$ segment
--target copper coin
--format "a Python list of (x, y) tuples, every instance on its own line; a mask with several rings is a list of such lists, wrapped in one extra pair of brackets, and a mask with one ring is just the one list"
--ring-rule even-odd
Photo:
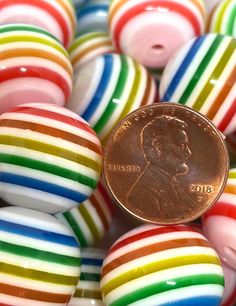
[(118, 204), (131, 214), (143, 221), (159, 224), (176, 224), (190, 222), (202, 215), (219, 197), (223, 190), (227, 180), (229, 167), (229, 161), (227, 149), (222, 135), (207, 118), (188, 107), (174, 103), (157, 103), (139, 109), (131, 113), (112, 131), (104, 151), (103, 173), (108, 189)]

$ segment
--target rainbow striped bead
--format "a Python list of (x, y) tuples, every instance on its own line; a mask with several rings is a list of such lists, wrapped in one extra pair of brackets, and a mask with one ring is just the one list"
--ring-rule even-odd
[(129, 113), (141, 106), (153, 103), (155, 98), (156, 90), (156, 85), (154, 80), (144, 67), (129, 57), (124, 55), (112, 54), (105, 54), (107, 55), (98, 56), (81, 67), (75, 77), (75, 82), (71, 98), (67, 105), (68, 108), (82, 116), (87, 121), (88, 121), (97, 133), (102, 143), (104, 143), (112, 129), (117, 123)]
[(165, 66), (167, 61), (176, 49), (195, 36), (203, 34), (206, 14), (202, 0), (188, 0), (184, 1), (176, 0), (112, 0), (110, 6), (108, 16), (110, 33), (114, 44), (117, 50), (132, 57), (145, 66), (152, 68), (160, 68)]
[(85, 3), (76, 11), (77, 23), (77, 34), (82, 34), (97, 31), (103, 31), (107, 32), (108, 30), (107, 18), (108, 14), (109, 2), (111, 0), (93, 0), (95, 1), (90, 0), (90, 1), (83, 2)]
[(100, 276), (103, 260), (105, 256), (105, 251), (101, 249), (89, 248), (85, 248), (81, 250), (81, 272), (80, 281), (79, 281), (75, 292), (73, 296), (67, 306), (104, 306), (102, 299), (101, 291), (100, 286)]
[(209, 19), (208, 32), (214, 32), (223, 34), (231, 36), (235, 38), (236, 38), (236, 1), (234, 0), (223, 0), (215, 7), (211, 14)]
[(92, 193), (96, 187), (100, 175), (101, 165), (101, 145), (95, 133), (85, 121), (78, 115), (64, 108), (49, 104), (32, 103), (18, 106), (1, 115), (0, 116), (0, 196), (8, 203), (15, 205), (43, 211), (53, 214), (70, 209), (75, 206), (80, 202), (85, 201)]
[(236, 271), (232, 269), (225, 264), (223, 263), (222, 265), (224, 273), (225, 285), (224, 293), (223, 296), (221, 304), (221, 306), (235, 306), (236, 304)]
[(231, 267), (236, 270), (236, 168), (232, 168), (229, 172), (228, 180), (224, 191), (219, 199), (207, 213), (203, 215), (203, 230), (206, 236), (210, 241), (222, 260)]
[(123, 306), (130, 305), (141, 306), (145, 305), (152, 306), (160, 305), (165, 306), (169, 305), (178, 306), (190, 305), (193, 306), (219, 306), (223, 293), (224, 280), (223, 275), (223, 271), (219, 259), (217, 255), (203, 235), (187, 226), (167, 226), (143, 225), (129, 232), (116, 241), (110, 249), (103, 263), (101, 278), (101, 288), (105, 306)]
[(0, 256), (1, 260), (0, 265), (0, 305), (7, 306), (66, 306), (73, 294), (80, 276), (80, 251), (79, 246), (69, 230), (53, 216), (40, 212), (18, 207), (0, 208)]
[(77, 37), (74, 42), (68, 50), (72, 65), (75, 73), (77, 72), (79, 67), (86, 62), (87, 62), (97, 56), (109, 53), (111, 53), (115, 52), (115, 50), (113, 46), (108, 33), (104, 32), (91, 32), (83, 34)]
[(103, 237), (109, 228), (112, 220), (113, 209), (113, 205), (108, 195), (101, 182), (100, 182), (94, 192), (90, 198), (71, 210), (57, 215), (57, 217), (65, 223), (70, 229), (73, 232), (79, 243), (83, 247), (97, 245)]
[(71, 64), (67, 53), (63, 46), (50, 34), (39, 28), (33, 26), (20, 24), (13, 24), (9, 25), (0, 25), (0, 56), (1, 60), (0, 71), (0, 113), (18, 104), (39, 101), (43, 103), (53, 103), (57, 105), (63, 106), (65, 102), (70, 96), (72, 89), (72, 79), (73, 73)]
[(167, 64), (163, 73), (160, 84), (160, 97), (162, 101), (169, 102), (177, 102), (189, 106), (207, 116), (224, 134), (229, 134), (236, 129), (236, 71), (236, 40), (228, 36), (210, 33), (212, 34), (203, 35), (190, 41), (180, 48)]
[(59, 39), (63, 45), (67, 48), (72, 42), (74, 37), (76, 25), (76, 20), (75, 11), (72, 2), (69, 0), (55, 0), (51, 1), (45, 0), (0, 0), (0, 24), (4, 24), (19, 23), (28, 24), (42, 28), (49, 32)]

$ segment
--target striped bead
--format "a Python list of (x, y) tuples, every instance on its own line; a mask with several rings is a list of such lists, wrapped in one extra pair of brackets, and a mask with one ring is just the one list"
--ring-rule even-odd
[(5, 306), (66, 306), (74, 292), (80, 276), (80, 251), (79, 246), (69, 230), (53, 216), (40, 212), (18, 207), (0, 208), (0, 229), (1, 233), (0, 238), (0, 305)]
[(63, 45), (67, 48), (71, 44), (74, 37), (76, 26), (76, 20), (75, 11), (72, 2), (69, 0), (52, 0), (54, 1), (46, 0), (0, 0), (0, 24), (4, 24), (19, 23), (28, 24), (42, 28), (49, 32), (59, 39)]
[(110, 199), (108, 195), (101, 182), (100, 182), (97, 187), (95, 191), (90, 198), (71, 210), (57, 215), (57, 217), (65, 223), (75, 235), (79, 243), (83, 247), (97, 245), (103, 237), (109, 228), (112, 220), (113, 207)]
[(96, 57), (96, 56), (115, 52), (115, 50), (113, 46), (109, 36), (108, 33), (104, 32), (90, 32), (85, 34), (84, 34), (77, 37), (72, 45), (68, 50), (72, 65), (73, 65), (74, 72), (78, 71), (78, 68), (83, 64)]
[(194, 306), (219, 306), (223, 293), (223, 287), (224, 283), (222, 267), (216, 253), (210, 246), (209, 242), (199, 233), (187, 226), (167, 226), (143, 225), (129, 232), (116, 241), (110, 249), (103, 263), (101, 278), (101, 288), (105, 306), (124, 306), (128, 305), (141, 306), (145, 305), (152, 306), (161, 305), (166, 306), (168, 305), (179, 306), (189, 305)]
[(202, 0), (138, 0), (113, 0), (111, 2), (108, 14), (109, 28), (113, 42), (117, 50), (134, 58), (147, 67), (158, 68), (164, 67), (168, 60), (175, 50), (187, 41), (195, 36), (203, 34), (206, 14), (204, 5)]
[(232, 168), (229, 172), (228, 180), (224, 191), (219, 199), (213, 206), (203, 217), (203, 229), (206, 236), (210, 241), (218, 253), (221, 259), (225, 261), (229, 266), (236, 270), (236, 168)]
[(236, 40), (228, 36), (213, 34), (203, 35), (186, 43), (183, 47), (178, 50), (168, 63), (163, 73), (160, 85), (160, 97), (162, 101), (166, 101), (177, 102), (189, 106), (207, 116), (224, 134), (229, 134), (236, 129), (236, 50)]
[(95, 133), (85, 121), (78, 115), (64, 108), (48, 104), (33, 103), (31, 104), (25, 104), (11, 109), (0, 116), (0, 196), (7, 202), (11, 204), (48, 212), (53, 214), (70, 209), (75, 206), (80, 202), (85, 201), (92, 193), (96, 187), (100, 175), (101, 165), (101, 145)]
[(129, 57), (124, 55), (112, 54), (107, 54), (102, 56), (98, 56), (81, 67), (75, 77), (75, 82), (71, 98), (67, 105), (68, 108), (82, 116), (86, 120), (88, 121), (97, 133), (102, 143), (104, 144), (113, 127), (123, 118), (129, 113), (141, 106), (153, 103), (155, 98), (156, 90), (156, 85), (154, 80), (144, 67)]
[(104, 306), (102, 299), (101, 291), (100, 286), (100, 278), (101, 268), (105, 255), (105, 251), (100, 249), (90, 248), (85, 248), (81, 250), (81, 273), (80, 280), (78, 284), (75, 292), (73, 296), (67, 306)]
[(223, 269), (224, 273), (225, 285), (224, 292), (221, 304), (221, 306), (235, 306), (236, 304), (236, 271), (227, 266), (227, 265), (223, 263)]
[(223, 0), (216, 6), (209, 17), (208, 33), (209, 32), (214, 32), (223, 34), (231, 36), (235, 38), (236, 38), (236, 1), (234, 0)]
[(58, 40), (50, 34), (39, 28), (27, 25), (18, 24), (0, 25), (0, 57), (1, 61), (0, 70), (0, 114), (9, 108), (22, 103), (26, 103), (35, 101), (39, 101), (43, 103), (53, 103), (57, 105), (63, 106), (65, 102), (70, 96), (72, 89), (72, 77), (73, 73), (71, 64), (67, 52)]
[(111, 0), (93, 0), (95, 1), (90, 0), (85, 2), (84, 3), (81, 7), (77, 9), (76, 13), (77, 21), (77, 34), (82, 34), (91, 32), (96, 31), (103, 31), (107, 32), (108, 30), (107, 18), (108, 14), (109, 2)]
[(213, 10), (216, 5), (223, 1), (224, 0), (206, 0), (204, 1), (205, 3), (206, 9), (209, 14), (212, 10)]

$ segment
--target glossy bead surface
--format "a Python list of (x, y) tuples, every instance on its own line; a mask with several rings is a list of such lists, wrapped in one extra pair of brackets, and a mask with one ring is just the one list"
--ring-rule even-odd
[(167, 102), (176, 102), (184, 104), (196, 110), (205, 115), (224, 133), (229, 134), (236, 129), (236, 114), (235, 110), (236, 106), (236, 76), (235, 72), (236, 66), (236, 40), (228, 36), (213, 34), (203, 35), (188, 42), (175, 53), (166, 66), (161, 79), (160, 88), (160, 100)]
[(53, 103), (62, 107), (70, 96), (72, 89), (72, 67), (67, 52), (58, 40), (47, 32), (39, 28), (28, 25), (17, 24), (11, 25), (0, 25), (0, 42), (1, 46), (0, 53), (1, 62), (0, 69), (0, 113), (1, 113), (14, 106), (19, 104), (31, 102)]
[(236, 304), (236, 271), (230, 268), (230, 267), (223, 263), (223, 269), (224, 273), (225, 285), (223, 297), (221, 304), (221, 306), (235, 306)]
[(53, 216), (40, 212), (18, 207), (7, 207), (0, 209), (0, 228), (1, 232), (0, 241), (0, 255), (1, 259), (0, 266), (1, 273), (0, 278), (0, 305), (35, 306), (46, 306), (51, 305), (66, 306), (74, 292), (80, 275), (80, 251), (79, 246), (75, 239), (69, 230)]
[(100, 278), (101, 268), (105, 255), (105, 251), (101, 249), (91, 248), (83, 248), (81, 251), (81, 273), (80, 280), (77, 285), (76, 291), (67, 306), (104, 306), (101, 293), (100, 286)]
[(144, 305), (152, 306), (157, 305), (164, 305), (183, 306), (183, 305), (200, 306), (219, 305), (223, 294), (223, 287), (224, 283), (223, 272), (218, 256), (204, 236), (187, 226), (167, 226), (143, 225), (129, 232), (116, 241), (110, 249), (103, 263), (101, 282), (101, 288), (105, 305), (109, 306)]
[(67, 105), (68, 108), (82, 116), (86, 120), (88, 121), (97, 133), (102, 143), (104, 143), (112, 129), (117, 123), (129, 113), (141, 106), (155, 102), (156, 85), (154, 80), (144, 67), (129, 57), (123, 55), (111, 54), (107, 54), (102, 56), (99, 56), (85, 64), (81, 67), (76, 75), (72, 95)]
[(217, 202), (213, 206), (203, 217), (203, 230), (205, 235), (209, 239), (223, 261), (231, 267), (236, 270), (236, 168), (232, 168), (229, 172), (229, 177), (227, 182), (226, 187), (223, 193)]
[(145, 66), (155, 68), (159, 68), (164, 67), (168, 60), (175, 50), (187, 41), (195, 36), (201, 35), (204, 30), (204, 24), (206, 15), (205, 8), (201, 0), (189, 0), (185, 1), (171, 0), (143, 0), (139, 1), (133, 0), (111, 0), (108, 16), (109, 22), (109, 27), (113, 42), (117, 50), (132, 57)]
[(51, 1), (45, 0), (0, 0), (0, 24), (4, 24), (19, 23), (28, 24), (42, 28), (49, 32), (59, 39), (62, 44), (66, 47), (70, 45), (74, 37), (75, 30), (76, 24), (76, 20), (74, 8), (70, 0), (55, 0)]
[(78, 115), (64, 108), (48, 104), (33, 103), (21, 105), (8, 111), (0, 116), (0, 196), (7, 202), (14, 205), (21, 206), (54, 214), (60, 212), (70, 209), (88, 198), (92, 193), (96, 187), (100, 175), (101, 165), (101, 148), (100, 143), (95, 133), (85, 121)]

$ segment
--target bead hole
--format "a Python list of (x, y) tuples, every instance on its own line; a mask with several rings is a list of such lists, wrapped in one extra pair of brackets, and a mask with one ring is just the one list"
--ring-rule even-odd
[(164, 46), (160, 44), (157, 44), (152, 46), (152, 51), (156, 53), (162, 53), (164, 50)]

